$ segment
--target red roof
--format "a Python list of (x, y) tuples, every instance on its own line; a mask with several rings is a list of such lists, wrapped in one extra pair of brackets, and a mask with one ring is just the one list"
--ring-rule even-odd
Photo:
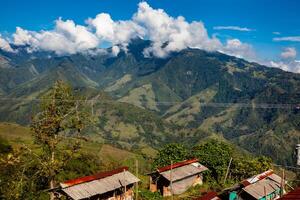
[(210, 200), (215, 199), (217, 199), (215, 200), (220, 199), (217, 194), (216, 192), (210, 192), (208, 193), (203, 196), (196, 199), (194, 200)]
[(190, 159), (192, 160), (187, 160), (180, 162), (172, 164), (172, 167), (171, 165), (160, 168), (159, 168), (156, 170), (160, 173), (162, 172), (171, 170), (171, 168), (173, 169), (181, 167), (187, 165), (197, 162), (198, 162), (198, 159)]
[(286, 194), (278, 200), (300, 200), (300, 187)]
[(241, 184), (246, 187), (247, 186), (252, 184), (260, 180), (262, 180), (266, 178), (267, 177), (268, 177), (274, 173), (273, 170), (270, 170), (266, 171), (260, 174), (255, 176), (242, 181)]
[(128, 167), (122, 167), (111, 171), (96, 173), (98, 174), (82, 177), (66, 181), (62, 183), (65, 187), (67, 187), (75, 185), (82, 183), (89, 182), (95, 180), (101, 179), (107, 177), (123, 172), (124, 170), (127, 171), (128, 171)]

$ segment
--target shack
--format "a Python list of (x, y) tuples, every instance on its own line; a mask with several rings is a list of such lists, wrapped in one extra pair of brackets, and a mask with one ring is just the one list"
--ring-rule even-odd
[(279, 176), (274, 173), (272, 169), (247, 179), (243, 181), (239, 184), (235, 186), (227, 191), (227, 195), (229, 196), (228, 200), (266, 200), (266, 199), (270, 200), (274, 200), (279, 198), (281, 194), (285, 193), (284, 189), (285, 180), (284, 180)]
[(190, 188), (191, 186), (200, 185), (203, 183), (203, 177), (202, 172), (208, 170), (208, 168), (199, 163), (197, 159), (193, 159), (187, 160), (181, 162), (175, 163), (171, 165), (160, 168), (153, 172), (148, 174), (150, 183), (149, 187), (151, 192), (160, 192), (164, 196), (170, 196), (173, 194), (178, 195), (176, 194), (181, 194)]
[(140, 181), (138, 178), (128, 171), (128, 167), (123, 167), (112, 171), (102, 172), (94, 175), (88, 176), (83, 177), (70, 180), (60, 183), (60, 187), (55, 191), (56, 196), (66, 196), (67, 199), (74, 200), (88, 199), (115, 200), (133, 200), (134, 195), (133, 188), (134, 184)]

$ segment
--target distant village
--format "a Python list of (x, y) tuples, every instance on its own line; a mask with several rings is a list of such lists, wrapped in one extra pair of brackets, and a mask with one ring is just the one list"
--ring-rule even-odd
[[(138, 194), (138, 186), (141, 181), (134, 173), (130, 172), (128, 167), (122, 167), (114, 170), (78, 178), (60, 183), (59, 187), (49, 190), (54, 194), (57, 199), (64, 198), (72, 200), (90, 199), (120, 200), (130, 200), (139, 199)], [(277, 200), (300, 200), (300, 188), (293, 188), (288, 184), (284, 174), (276, 174), (273, 170), (269, 170), (246, 179), (220, 192), (210, 191), (203, 193), (199, 193), (199, 197), (189, 199), (198, 200)], [(182, 194), (192, 187), (202, 185), (204, 173), (209, 169), (200, 163), (198, 159), (189, 159), (159, 168), (147, 174), (149, 184), (148, 188), (150, 192), (157, 192), (161, 194), (163, 198), (170, 199), (174, 199), (174, 196)], [(287, 192), (287, 187), (290, 192)]]

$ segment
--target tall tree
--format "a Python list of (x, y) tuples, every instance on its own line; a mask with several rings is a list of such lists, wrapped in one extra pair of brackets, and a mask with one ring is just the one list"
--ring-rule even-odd
[(174, 163), (185, 160), (189, 158), (189, 154), (188, 151), (183, 145), (175, 143), (171, 143), (173, 144), (169, 144), (165, 145), (162, 149), (160, 149), (155, 159), (153, 164), (153, 168), (161, 167), (172, 164), (170, 163), (172, 162)]
[[(62, 144), (63, 138), (70, 135), (79, 136), (86, 124), (90, 121), (89, 119), (88, 112), (85, 112), (83, 99), (78, 99), (69, 85), (61, 81), (57, 81), (48, 93), (43, 98), (40, 111), (32, 120), (31, 128), (34, 134), (35, 142), (43, 148), (41, 163), (44, 174), (48, 177), (50, 188), (53, 189), (55, 185), (55, 176), (62, 168), (64, 164), (70, 158), (72, 153), (76, 152), (80, 147), (80, 143), (76, 140), (70, 138), (69, 142), (73, 145), (68, 145)], [(54, 199), (53, 193), (50, 199)], [(63, 146), (63, 148), (59, 147)]]

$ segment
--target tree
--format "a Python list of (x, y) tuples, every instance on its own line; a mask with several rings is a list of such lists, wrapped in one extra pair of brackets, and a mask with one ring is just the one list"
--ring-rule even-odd
[(231, 172), (232, 177), (239, 181), (250, 177), (261, 173), (270, 169), (271, 169), (272, 165), (271, 167), (272, 160), (269, 158), (264, 156), (260, 156), (256, 158), (247, 157), (234, 159), (232, 163)]
[[(83, 99), (79, 99), (74, 94), (71, 87), (67, 84), (61, 81), (57, 81), (48, 93), (43, 98), (41, 105), (41, 112), (34, 117), (32, 121), (31, 128), (33, 132), (36, 144), (40, 145), (42, 148), (42, 154), (40, 159), (41, 172), (44, 173), (45, 177), (48, 177), (50, 188), (54, 188), (55, 182), (55, 177), (65, 164), (80, 147), (80, 142), (73, 137), (69, 141), (70, 144), (67, 145), (62, 142), (65, 137), (70, 135), (79, 137), (86, 124), (90, 122), (90, 119), (87, 112), (85, 112), (83, 103), (84, 103)], [(55, 198), (51, 193), (51, 199)]]
[(202, 144), (198, 145), (193, 148), (193, 156), (199, 159), (201, 163), (202, 164), (209, 168), (211, 177), (220, 183), (223, 178), (224, 178), (228, 164), (233, 153), (233, 148), (228, 144), (218, 140), (212, 139)]
[(153, 167), (155, 168), (162, 167), (168, 165), (170, 165), (172, 160), (173, 163), (178, 162), (185, 160), (189, 158), (189, 154), (187, 150), (183, 145), (174, 143), (173, 144), (169, 144), (165, 146), (160, 150), (159, 151), (155, 159), (154, 158)]

